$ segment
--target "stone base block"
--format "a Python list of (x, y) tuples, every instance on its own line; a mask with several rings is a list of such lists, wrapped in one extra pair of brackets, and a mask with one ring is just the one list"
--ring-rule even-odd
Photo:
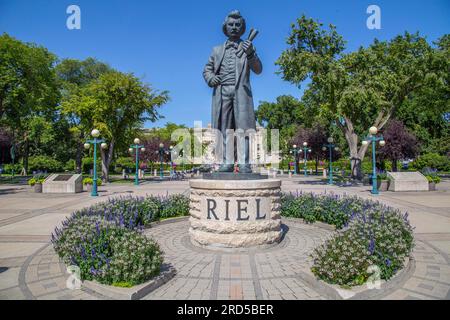
[(282, 236), (280, 213), (280, 193), (281, 181), (274, 179), (242, 180), (219, 180), (197, 179), (190, 181), (191, 192), (190, 197), (190, 228), (189, 232), (193, 243), (199, 244), (203, 246), (224, 247), (233, 248), (259, 246), (279, 242)]
[(193, 242), (204, 246), (231, 248), (251, 247), (264, 245), (271, 244), (279, 242), (282, 236), (282, 231), (268, 231), (259, 233), (239, 234), (218, 234), (210, 232), (207, 232), (196, 230), (190, 227), (189, 232)]
[(388, 172), (388, 176), (391, 180), (389, 186), (389, 191), (429, 191), (428, 181), (424, 175), (419, 172)]
[(82, 178), (82, 174), (51, 174), (43, 183), (43, 188), (42, 193), (79, 193), (83, 191)]

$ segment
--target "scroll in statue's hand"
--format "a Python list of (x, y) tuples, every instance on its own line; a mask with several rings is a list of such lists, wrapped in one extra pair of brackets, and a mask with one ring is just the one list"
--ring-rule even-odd
[(254, 47), (251, 41), (250, 40), (246, 40), (242, 42), (242, 48), (246, 54), (248, 56), (252, 55), (255, 51)]

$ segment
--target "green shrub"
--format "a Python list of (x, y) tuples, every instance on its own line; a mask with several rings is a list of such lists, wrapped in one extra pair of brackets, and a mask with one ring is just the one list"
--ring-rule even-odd
[(358, 199), (346, 197), (341, 197), (334, 195), (318, 195), (311, 193), (300, 193), (296, 195), (290, 194), (283, 194), (281, 198), (281, 215), (289, 217), (301, 218), (308, 222), (312, 222), (319, 221), (334, 225), (338, 228), (342, 227), (349, 221), (349, 212), (359, 209), (362, 204)]
[[(91, 169), (93, 169), (94, 160), (90, 157), (86, 157), (82, 159), (82, 172), (86, 174), (89, 174)], [(97, 172), (101, 172), (101, 159), (97, 158)]]
[(361, 164), (362, 168), (362, 172), (366, 174), (371, 174), (373, 170), (372, 163), (372, 161), (366, 158), (366, 159), (363, 160)]
[(424, 177), (426, 177), (429, 183), (435, 183), (437, 184), (441, 182), (441, 178), (439, 176), (435, 175), (427, 175)]
[(139, 284), (159, 274), (163, 259), (158, 244), (136, 231), (118, 226), (97, 216), (80, 216), (66, 222), (62, 230), (56, 229), (52, 237), (53, 246), (59, 257), (68, 265), (76, 265), (80, 268), (82, 280), (95, 280), (101, 283), (113, 285), (117, 284), (121, 286), (130, 286)]
[(74, 212), (73, 216), (99, 216), (104, 218), (109, 221), (113, 221), (118, 225), (125, 226), (131, 229), (138, 228), (149, 225), (152, 222), (165, 218), (185, 215), (189, 215), (189, 198), (180, 194), (163, 197), (156, 196), (138, 197), (131, 196), (110, 198), (105, 202), (98, 203), (90, 207), (79, 210)]
[(76, 161), (73, 159), (71, 159), (67, 161), (64, 166), (64, 170), (67, 171), (71, 172), (75, 171), (76, 167)]
[(59, 161), (50, 157), (43, 155), (39, 155), (41, 156), (33, 156), (29, 158), (29, 163), (28, 168), (30, 172), (37, 171), (58, 172), (64, 171), (63, 170), (63, 164)]
[(435, 170), (444, 171), (449, 171), (450, 169), (450, 159), (446, 156), (442, 156), (436, 153), (429, 153), (420, 156), (413, 161), (410, 165), (413, 169), (418, 170), (422, 170), (426, 168), (437, 169)]
[(37, 183), (41, 183), (42, 184), (45, 180), (45, 176), (38, 175), (28, 180), (28, 184), (32, 187)]
[(134, 158), (130, 157), (119, 157), (115, 162), (115, 170), (117, 173), (121, 173), (123, 169), (135, 170), (135, 162)]
[(2, 171), (6, 174), (12, 174), (13, 171), (13, 169), (15, 174), (20, 174), (23, 168), (22, 164), (18, 163), (14, 164), (5, 164), (3, 168), (4, 168), (4, 171)]
[(159, 219), (179, 215), (187, 215), (189, 211), (189, 198), (182, 195), (172, 195), (165, 197), (149, 196), (145, 198), (141, 197), (118, 197), (75, 212), (68, 218), (64, 220), (62, 229), (56, 228), (52, 236), (52, 242), (55, 250), (65, 263), (79, 266), (82, 280), (96, 280), (102, 283), (123, 287), (129, 287), (141, 283), (158, 274), (162, 263), (162, 254), (157, 244), (140, 233), (143, 226)]
[[(85, 185), (89, 184), (92, 185), (93, 183), (93, 179), (89, 177), (85, 177), (87, 178), (84, 178), (82, 182), (84, 186)], [(99, 178), (97, 178), (97, 186), (101, 186), (102, 184), (102, 180)]]
[(184, 216), (189, 215), (189, 198), (183, 195), (179, 194), (171, 195), (161, 201), (161, 209), (160, 213), (159, 218), (167, 218), (179, 216)]
[(329, 283), (347, 286), (360, 285), (367, 281), (371, 273), (369, 266), (376, 266), (380, 271), (380, 277), (385, 280), (390, 279), (396, 272), (402, 268), (406, 257), (410, 256), (413, 246), (413, 240), (412, 229), (405, 216), (401, 216), (398, 212), (390, 208), (381, 208), (376, 206), (368, 209), (363, 213), (357, 214), (345, 231), (339, 233), (314, 250), (312, 272), (321, 279)]
[(387, 173), (380, 173), (378, 174), (377, 175), (377, 179), (380, 180), (388, 180), (388, 178)]
[(351, 170), (351, 167), (350, 160), (345, 158), (342, 158), (335, 161), (333, 161), (333, 167), (337, 168), (340, 170), (344, 169), (345, 170)]
[(402, 267), (406, 257), (410, 255), (413, 245), (412, 229), (407, 218), (407, 214), (402, 216), (400, 212), (376, 202), (355, 197), (322, 194), (320, 195), (299, 193), (295, 195), (291, 194), (283, 194), (281, 204), (281, 214), (285, 216), (301, 218), (308, 222), (321, 221), (334, 225), (340, 230), (330, 239), (314, 250), (312, 272), (321, 279), (327, 282), (344, 286), (350, 286), (359, 285), (367, 281), (370, 274), (369, 266), (378, 266), (382, 279), (389, 279)]

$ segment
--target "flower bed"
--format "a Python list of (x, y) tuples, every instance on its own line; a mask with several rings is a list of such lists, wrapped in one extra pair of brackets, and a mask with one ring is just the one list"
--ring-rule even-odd
[(104, 218), (108, 221), (112, 221), (117, 225), (126, 227), (130, 229), (138, 229), (145, 226), (148, 226), (151, 222), (166, 218), (189, 215), (189, 198), (180, 194), (176, 194), (163, 197), (152, 196), (142, 197), (134, 197), (130, 196), (111, 198), (106, 201), (75, 212), (69, 220), (83, 216), (100, 216)]
[(62, 229), (56, 228), (52, 238), (54, 249), (61, 259), (68, 265), (75, 265), (80, 268), (81, 280), (95, 280), (101, 283), (124, 287), (130, 287), (142, 283), (159, 274), (163, 259), (158, 244), (141, 233), (143, 227), (162, 218), (187, 215), (189, 211), (189, 199), (181, 194), (164, 197), (125, 197), (115, 198), (75, 212), (62, 223)]
[(301, 193), (296, 195), (283, 195), (281, 212), (283, 216), (302, 218), (308, 222), (320, 221), (335, 225), (338, 230), (333, 237), (314, 250), (312, 272), (321, 279), (329, 283), (344, 286), (351, 286), (360, 285), (366, 282), (373, 271), (373, 266), (377, 266), (380, 272), (380, 279), (389, 280), (396, 272), (402, 268), (405, 258), (409, 257), (414, 244), (412, 232), (407, 213), (402, 215), (399, 211), (376, 202), (355, 197), (322, 194), (318, 195)]

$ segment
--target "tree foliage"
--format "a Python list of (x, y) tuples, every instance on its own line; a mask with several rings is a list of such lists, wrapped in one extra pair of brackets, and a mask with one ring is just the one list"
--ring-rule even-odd
[(109, 170), (109, 165), (114, 155), (115, 147), (126, 151), (133, 137), (138, 134), (145, 121), (153, 121), (157, 120), (159, 115), (156, 109), (167, 102), (168, 96), (167, 92), (158, 92), (154, 90), (147, 84), (143, 83), (136, 77), (132, 74), (128, 74), (115, 71), (111, 71), (100, 76), (97, 80), (93, 81), (71, 96), (64, 104), (64, 109), (87, 122), (86, 126), (99, 129), (103, 138), (107, 140), (109, 146), (108, 151), (101, 149), (102, 163), (102, 170), (104, 179), (108, 180)]
[(321, 23), (302, 16), (292, 27), (291, 32), (287, 40), (288, 47), (277, 60), (283, 79), (298, 85), (308, 79), (310, 81), (302, 99), (322, 110), (319, 114), (327, 118), (331, 118), (346, 138), (352, 163), (352, 174), (354, 178), (362, 179), (361, 164), (368, 146), (359, 145), (359, 141), (366, 135), (369, 127), (374, 126), (382, 129), (387, 122), (413, 94), (448, 77), (448, 69), (443, 69), (448, 63), (441, 49), (430, 46), (424, 37), (406, 32), (389, 41), (380, 41), (376, 39), (368, 48), (361, 47), (356, 52), (344, 53), (345, 43), (332, 24), (326, 30)]
[(392, 119), (388, 123), (383, 132), (383, 137), (386, 142), (385, 146), (378, 149), (382, 159), (387, 159), (392, 161), (392, 169), (394, 172), (397, 171), (397, 161), (402, 159), (413, 158), (419, 153), (419, 145), (417, 140), (415, 136), (406, 129), (402, 122)]

